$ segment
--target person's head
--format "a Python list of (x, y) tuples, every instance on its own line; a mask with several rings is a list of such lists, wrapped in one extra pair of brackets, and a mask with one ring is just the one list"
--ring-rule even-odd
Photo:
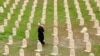
[(38, 22), (38, 26), (42, 26), (43, 28), (43, 24), (39, 23)]

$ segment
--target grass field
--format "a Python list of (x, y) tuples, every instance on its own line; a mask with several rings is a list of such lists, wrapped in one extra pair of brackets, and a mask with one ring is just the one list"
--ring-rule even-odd
[[(76, 50), (75, 48), (76, 54), (76, 56), (89, 56), (89, 53), (88, 53), (84, 51), (85, 47), (85, 43), (83, 41), (83, 36), (80, 32), (80, 30), (81, 30), (83, 26), (79, 26), (79, 21), (77, 19), (77, 14), (74, 3), (74, 0), (68, 0), (69, 10), (70, 15), (71, 19), (73, 33), (74, 33), (75, 44)], [(59, 44), (59, 56), (69, 56), (69, 50), (68, 46), (69, 41), (65, 39), (67, 36), (67, 32), (66, 30), (67, 26), (65, 22), (66, 22), (65, 14), (64, 1), (62, 0), (58, 0), (58, 22)], [(52, 37), (53, 29), (53, 23), (54, 17), (53, 19), (54, 11), (54, 5), (53, 7), (54, 1), (52, 0), (48, 0), (46, 16), (46, 24), (44, 25), (45, 29), (45, 38), (46, 44), (43, 48), (43, 52), (41, 52), (41, 56), (51, 56), (50, 53), (52, 52), (53, 42), (53, 35)], [(9, 56), (19, 56), (19, 51), (21, 44), (22, 39), (25, 38), (25, 32), (29, 18), (30, 14), (31, 14), (32, 6), (34, 0), (29, 0), (27, 7), (26, 5), (26, 10), (24, 11), (24, 15), (22, 17), (22, 21), (20, 22), (20, 26), (17, 30), (17, 34), (14, 38), (14, 44), (10, 46), (10, 52)], [(40, 22), (42, 16), (42, 12), (43, 2), (45, 0), (38, 0), (38, 2), (35, 13), (35, 17), (34, 17), (32, 25), (32, 29), (30, 31), (30, 38), (28, 40), (28, 46), (29, 47), (25, 48), (25, 56), (35, 56), (36, 51), (35, 53), (34, 49), (35, 50), (37, 46), (36, 47), (37, 43), (37, 23)], [(91, 16), (88, 15), (89, 11), (87, 9), (86, 11), (86, 6), (84, 1), (82, 0), (77, 0), (79, 1), (80, 9), (81, 7), (82, 16), (83, 16), (85, 21), (85, 25), (88, 29), (88, 31), (90, 35), (90, 39), (92, 43), (92, 51), (95, 55), (96, 56), (100, 56), (100, 37), (99, 37), (95, 35), (96, 33), (96, 29), (92, 28), (93, 26), (93, 22), (90, 21), (91, 17)], [(4, 45), (8, 42), (8, 36), (12, 34), (12, 29), (14, 26), (16, 19), (17, 21), (18, 15), (20, 12), (21, 7), (22, 9), (22, 5), (24, 0), (20, 0), (20, 1), (17, 6), (17, 7), (14, 11), (14, 13), (11, 18), (12, 19), (8, 21), (8, 26), (5, 27), (5, 31), (4, 33), (0, 33), (0, 56), (2, 56), (3, 50)], [(10, 3), (6, 6), (8, 7), (4, 9), (4, 13), (0, 13), (0, 25), (4, 24), (3, 23), (3, 21), (6, 17), (7, 19), (7, 14), (10, 10), (10, 8), (14, 2), (14, 0), (10, 0)], [(100, 21), (100, 12), (98, 7), (97, 7), (95, 2), (93, 1), (95, 0), (91, 0), (89, 1), (98, 20)], [(0, 0), (0, 6), (3, 6), (3, 2), (5, 2), (5, 0)]]

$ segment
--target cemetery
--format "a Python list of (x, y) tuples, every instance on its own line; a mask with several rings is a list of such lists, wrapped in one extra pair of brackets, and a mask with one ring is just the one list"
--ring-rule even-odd
[[(0, 0), (0, 56), (100, 56), (100, 0)], [(46, 44), (45, 43), (44, 47), (38, 39), (38, 23), (40, 23), (43, 25), (44, 31), (44, 40)]]

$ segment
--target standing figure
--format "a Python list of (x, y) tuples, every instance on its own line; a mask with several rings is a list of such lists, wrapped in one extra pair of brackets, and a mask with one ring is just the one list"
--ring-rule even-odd
[(44, 38), (44, 29), (42, 24), (40, 23), (38, 23), (38, 39), (41, 43), (43, 47), (45, 45)]

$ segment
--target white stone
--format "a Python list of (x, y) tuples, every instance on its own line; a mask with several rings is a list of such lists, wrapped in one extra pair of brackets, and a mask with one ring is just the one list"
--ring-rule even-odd
[(28, 39), (30, 36), (29, 30), (26, 30), (25, 33), (25, 37)]
[(75, 49), (70, 49), (70, 56), (75, 56)]
[(73, 34), (72, 30), (68, 30), (68, 37), (66, 38), (70, 39), (73, 39)]
[(100, 36), (100, 27), (98, 27), (97, 30), (97, 34), (95, 35)]
[(6, 44), (11, 45), (13, 44), (13, 37), (10, 35), (8, 39), (8, 43)]
[(89, 21), (93, 21), (96, 20), (96, 17), (94, 13), (92, 16), (91, 14), (91, 20)]
[(53, 47), (53, 51), (52, 51), (51, 55), (55, 55), (53, 56), (58, 55), (58, 46), (54, 45)]
[(41, 56), (39, 52), (36, 52), (35, 56)]
[(8, 45), (5, 45), (4, 47), (4, 51), (3, 55), (8, 55), (9, 53), (9, 49)]
[(27, 23), (27, 29), (30, 30), (31, 30), (31, 23)]
[(90, 53), (89, 56), (95, 56), (94, 53)]
[(4, 26), (2, 25), (0, 25), (0, 32), (2, 32), (3, 34), (4, 30)]
[(58, 37), (59, 36), (55, 36), (54, 39), (53, 45), (58, 45), (59, 42)]
[(8, 23), (7, 19), (4, 19), (4, 26), (7, 26), (8, 24)]
[(4, 11), (3, 7), (0, 6), (0, 13), (3, 13)]
[(11, 15), (12, 14), (14, 13), (13, 8), (10, 9), (10, 10)]
[(87, 32), (87, 27), (83, 27), (81, 31), (79, 32), (83, 33)]
[(4, 8), (8, 7), (7, 6), (5, 1), (4, 4)]
[(27, 40), (24, 38), (22, 41), (22, 46), (20, 47), (25, 48), (27, 47)]
[(14, 26), (12, 30), (12, 35), (15, 36), (16, 36), (16, 28)]
[(21, 22), (22, 18), (21, 19), (21, 15), (18, 16), (18, 21)]
[(86, 33), (84, 33), (84, 42), (88, 42), (89, 40), (89, 35), (86, 31)]
[(74, 39), (70, 39), (69, 42), (69, 48), (75, 48), (75, 46)]
[(13, 4), (13, 7), (11, 8), (16, 9), (16, 4)]
[(20, 49), (19, 52), (19, 56), (25, 56), (24, 51), (24, 49)]
[(99, 26), (99, 21), (98, 20), (94, 20), (94, 24), (93, 28), (98, 28)]
[(19, 28), (19, 21), (15, 21), (15, 27), (18, 28)]
[(10, 20), (11, 18), (11, 14), (9, 12), (7, 15), (7, 19)]
[(78, 25), (83, 26), (84, 24), (84, 19), (80, 19), (80, 24)]
[(43, 51), (42, 48), (42, 44), (38, 41), (37, 45), (37, 49), (35, 51), (39, 52)]
[(86, 48), (85, 52), (91, 52), (91, 42), (86, 42)]

